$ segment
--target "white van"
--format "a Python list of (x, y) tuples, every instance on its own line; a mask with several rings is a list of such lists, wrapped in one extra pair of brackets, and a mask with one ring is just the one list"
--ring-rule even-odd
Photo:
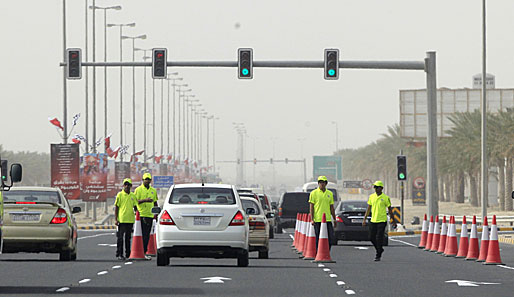
[[(309, 193), (319, 187), (317, 182), (307, 182), (309, 183), (305, 183), (302, 188), (302, 191), (305, 192)], [(334, 202), (339, 200), (337, 188), (337, 184), (336, 183), (328, 182), (327, 187), (328, 191), (329, 190), (333, 193), (334, 197)]]

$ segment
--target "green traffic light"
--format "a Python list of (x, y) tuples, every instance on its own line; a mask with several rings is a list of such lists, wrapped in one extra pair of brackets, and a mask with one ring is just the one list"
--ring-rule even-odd
[(328, 72), (328, 73), (330, 76), (334, 76), (335, 74), (335, 70), (334, 69), (330, 69)]
[(401, 173), (399, 175), (400, 180), (401, 179), (405, 179), (405, 174)]
[(249, 74), (249, 70), (247, 68), (243, 68), (242, 70), (242, 74), (246, 76), (247, 75)]

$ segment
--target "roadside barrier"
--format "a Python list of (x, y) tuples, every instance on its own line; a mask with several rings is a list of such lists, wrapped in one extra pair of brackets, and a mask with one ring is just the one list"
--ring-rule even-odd
[(491, 231), (490, 238), (488, 246), (488, 250), (487, 257), (485, 263), (485, 264), (490, 265), (495, 265), (502, 264), (500, 253), (498, 238), (498, 233), (497, 228), (496, 217), (494, 214), (492, 221)]
[(311, 221), (312, 219), (310, 214), (307, 214), (307, 218), (305, 223), (304, 240), (302, 252), (300, 258), (303, 258), (306, 251), (307, 251), (308, 239), (311, 225), (312, 227)]
[(433, 216), (431, 216), (429, 226), (428, 235), (426, 245), (424, 249), (425, 251), (429, 251), (431, 247), (433, 237), (434, 227), (434, 223)]
[(485, 216), (484, 223), (482, 227), (482, 234), (480, 250), (479, 258), (475, 261), (479, 262), (483, 262), (486, 260), (488, 252), (489, 240), (489, 232), (488, 227), (487, 216)]
[(129, 259), (132, 260), (144, 260), (145, 258), (143, 246), (142, 233), (139, 211), (136, 214), (136, 220), (134, 224), (134, 231), (132, 240), (131, 251)]
[(297, 253), (301, 254), (303, 251), (303, 249), (305, 241), (306, 220), (306, 218), (307, 214), (303, 214), (302, 217), (300, 224), (299, 239), (299, 241), (297, 247)]
[(152, 257), (156, 256), (157, 252), (156, 245), (156, 240), (155, 229), (156, 221), (154, 218), (152, 225), (152, 227), (148, 244), (147, 248), (147, 252), (146, 255), (148, 256), (152, 256)]
[(449, 228), (446, 245), (444, 253), (444, 256), (448, 257), (452, 257), (456, 256), (458, 248), (457, 243), (455, 220), (456, 219), (452, 216), (451, 215), (450, 220)]
[(292, 245), (291, 244), (292, 249), (296, 249), (296, 247), (298, 240), (298, 228), (301, 214), (299, 213), (297, 213), (295, 225), (295, 229), (294, 238)]
[(314, 262), (319, 263), (334, 263), (337, 262), (332, 260), (330, 254), (330, 250), (328, 234), (328, 230), (326, 218), (326, 214), (323, 214), (318, 244), (318, 247), (316, 255)]
[(441, 254), (443, 254), (445, 249), (446, 245), (447, 238), (448, 228), (446, 220), (446, 216), (443, 216), (443, 220), (441, 229), (440, 240), (438, 249), (436, 253)]
[(461, 229), (461, 233), (460, 237), (459, 248), (456, 258), (465, 258), (467, 255), (469, 247), (468, 231), (467, 230), (466, 216), (463, 216), (462, 224)]
[(436, 218), (434, 226), (434, 232), (432, 242), (430, 249), (431, 252), (437, 252), (438, 250), (440, 239), (440, 233), (439, 216), (436, 216)]
[(473, 216), (471, 231), (468, 249), (466, 260), (475, 260), (478, 258), (479, 254), (479, 250), (478, 235), (476, 221), (476, 216)]
[(316, 239), (314, 226), (310, 223), (309, 222), (309, 227), (307, 235), (306, 243), (305, 248), (303, 254), (303, 259), (306, 260), (314, 260), (316, 256)]
[(424, 217), (421, 234), (421, 238), (419, 243), (418, 248), (425, 248), (427, 242), (428, 232), (428, 227), (427, 214), (425, 214)]

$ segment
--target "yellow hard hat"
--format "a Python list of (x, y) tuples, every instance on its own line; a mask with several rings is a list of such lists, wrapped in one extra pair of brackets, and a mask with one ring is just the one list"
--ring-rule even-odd
[(151, 181), (152, 177), (151, 174), (147, 172), (148, 173), (144, 173), (143, 176), (142, 180), (143, 178), (143, 180), (148, 179), (150, 179)]
[(125, 178), (123, 181), (123, 185), (126, 183), (130, 183), (128, 184), (132, 185), (132, 180), (129, 178)]
[(318, 178), (318, 182), (321, 181), (328, 182), (327, 178), (325, 177), (327, 176), (319, 176)]
[(379, 180), (378, 180), (373, 184), (373, 186), (382, 187), (383, 189), (384, 185), (383, 182)]

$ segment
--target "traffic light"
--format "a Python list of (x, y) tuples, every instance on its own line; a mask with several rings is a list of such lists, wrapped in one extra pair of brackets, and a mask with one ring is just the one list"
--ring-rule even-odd
[(398, 155), (397, 158), (397, 177), (399, 181), (403, 181), (407, 179), (407, 161), (406, 156), (402, 155)]
[(237, 159), (237, 163), (238, 165), (242, 162), (241, 161), (240, 159)]
[(67, 49), (67, 70), (66, 75), (67, 79), (81, 79), (81, 50), (77, 48), (69, 48), (71, 49)]
[(285, 164), (288, 164), (288, 158), (285, 158)]
[(255, 157), (253, 161), (254, 165), (256, 165), (257, 161), (257, 159)]
[(252, 79), (253, 77), (253, 49), (249, 48), (242, 48), (238, 49), (238, 78), (241, 79)]
[(327, 80), (336, 80), (338, 79), (339, 69), (339, 50), (337, 49), (325, 49), (324, 62), (324, 78)]
[(154, 48), (152, 51), (152, 77), (155, 79), (163, 79), (167, 78), (167, 49), (163, 48)]
[(273, 164), (273, 158), (270, 158), (270, 164)]
[(7, 181), (8, 173), (8, 161), (6, 160), (2, 160), (0, 165), (1, 167), (1, 177), (2, 181)]

